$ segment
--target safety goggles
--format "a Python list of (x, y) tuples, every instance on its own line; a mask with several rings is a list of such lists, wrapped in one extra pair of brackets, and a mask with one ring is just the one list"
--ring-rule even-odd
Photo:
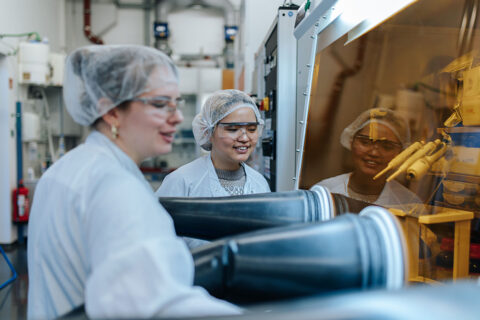
[(373, 139), (368, 136), (359, 134), (354, 137), (354, 142), (359, 146), (362, 148), (367, 149), (369, 150), (375, 146), (381, 151), (387, 153), (392, 152), (399, 151), (402, 149), (402, 145), (399, 143), (385, 139)]
[(221, 129), (221, 135), (229, 137), (233, 139), (238, 139), (244, 135), (248, 135), (246, 136), (251, 139), (255, 139), (259, 137), (261, 133), (263, 126), (257, 122), (220, 122), (217, 124)]
[(177, 111), (181, 111), (185, 104), (185, 100), (180, 97), (176, 98), (172, 98), (167, 96), (158, 96), (154, 97), (142, 98), (138, 97), (129, 100), (132, 101), (136, 101), (144, 103), (144, 104), (148, 104), (162, 111), (167, 115), (173, 115)]

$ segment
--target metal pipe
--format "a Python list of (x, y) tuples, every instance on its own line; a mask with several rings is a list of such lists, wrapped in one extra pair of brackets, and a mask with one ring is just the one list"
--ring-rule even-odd
[(237, 16), (236, 11), (230, 1), (218, 0), (203, 0), (202, 2), (206, 4), (207, 6), (215, 8), (218, 8), (222, 10), (224, 14), (225, 24), (227, 26), (231, 26), (238, 25)]
[(91, 1), (89, 0), (84, 0), (83, 5), (84, 3), (84, 27), (83, 25), (84, 34), (89, 41), (95, 44), (104, 44), (103, 40), (97, 36), (92, 33), (91, 28)]
[(22, 103), (18, 100), (16, 103), (16, 145), (17, 151), (16, 149), (17, 161), (17, 189), (20, 185), (22, 179), (23, 181), (23, 161), (22, 138)]
[(150, 11), (153, 6), (152, 5), (150, 1), (151, 0), (144, 0), (144, 6), (148, 6), (150, 8), (144, 10), (144, 43), (146, 46), (150, 46), (151, 30)]

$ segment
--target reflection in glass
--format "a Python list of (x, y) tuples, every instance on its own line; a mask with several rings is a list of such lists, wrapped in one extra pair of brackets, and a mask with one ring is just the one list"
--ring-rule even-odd
[[(480, 206), (480, 38), (476, 21), (478, 17), (478, 0), (420, 0), (359, 38), (345, 45), (348, 39), (345, 35), (326, 48), (316, 53), (314, 79), (311, 92), (306, 142), (300, 184), (301, 188), (307, 189), (319, 182), (341, 176), (345, 177), (327, 186), (335, 193), (342, 188), (349, 195), (378, 204), (382, 194), (392, 181), (397, 183), (416, 196), (402, 201), (401, 205), (386, 204), (401, 220), (410, 250), (410, 280), (424, 282), (463, 277), (475, 277), (480, 272), (479, 263), (480, 229), (477, 217)], [(356, 131), (351, 150), (340, 143), (343, 130), (362, 113), (373, 108), (392, 109), (406, 121), (410, 129), (411, 144), (399, 148), (394, 136), (374, 137), (368, 124)], [(356, 186), (350, 183), (355, 172), (368, 172)], [(386, 161), (378, 160), (391, 150), (393, 155)], [(394, 190), (393, 194), (399, 196), (401, 188)], [(374, 150), (377, 154), (365, 152)]]

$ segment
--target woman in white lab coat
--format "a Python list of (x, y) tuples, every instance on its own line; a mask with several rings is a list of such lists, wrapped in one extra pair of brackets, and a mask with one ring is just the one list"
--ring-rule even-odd
[(88, 46), (75, 51), (67, 58), (64, 88), (65, 105), (75, 122), (94, 128), (84, 143), (68, 153), (47, 170), (38, 183), (32, 207), (28, 238), (28, 268), (29, 274), (28, 317), (32, 319), (49, 319), (58, 317), (84, 305), (87, 315), (92, 318), (125, 318), (168, 317), (237, 314), (241, 311), (237, 307), (212, 297), (202, 288), (193, 287), (193, 260), (184, 242), (177, 238), (171, 218), (161, 206), (138, 167), (145, 158), (169, 152), (177, 124), (184, 120), (178, 107), (180, 103), (177, 70), (169, 58), (158, 50), (139, 46)]
[(339, 193), (355, 199), (380, 205), (400, 208), (408, 210), (411, 204), (417, 204), (422, 202), (415, 194), (398, 182), (394, 180), (386, 183), (386, 175), (376, 180), (372, 178), (387, 166), (389, 162), (405, 148), (410, 143), (410, 133), (408, 123), (398, 114), (391, 109), (373, 108), (362, 113), (354, 122), (344, 129), (341, 135), (341, 144), (350, 151), (354, 166), (354, 171), (320, 181), (318, 185), (326, 186), (332, 193)]
[(200, 112), (194, 119), (192, 125), (196, 141), (202, 148), (211, 152), (183, 166), (166, 176), (156, 194), (160, 197), (215, 197), (270, 192), (269, 185), (263, 176), (245, 163), (255, 148), (262, 131), (263, 123), (256, 105), (252, 98), (240, 90), (222, 90), (216, 92), (207, 99)]

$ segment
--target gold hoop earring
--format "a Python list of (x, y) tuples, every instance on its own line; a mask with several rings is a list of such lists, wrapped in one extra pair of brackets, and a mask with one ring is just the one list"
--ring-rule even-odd
[(119, 136), (118, 135), (117, 127), (114, 125), (111, 126), (111, 131), (113, 139), (115, 139)]

